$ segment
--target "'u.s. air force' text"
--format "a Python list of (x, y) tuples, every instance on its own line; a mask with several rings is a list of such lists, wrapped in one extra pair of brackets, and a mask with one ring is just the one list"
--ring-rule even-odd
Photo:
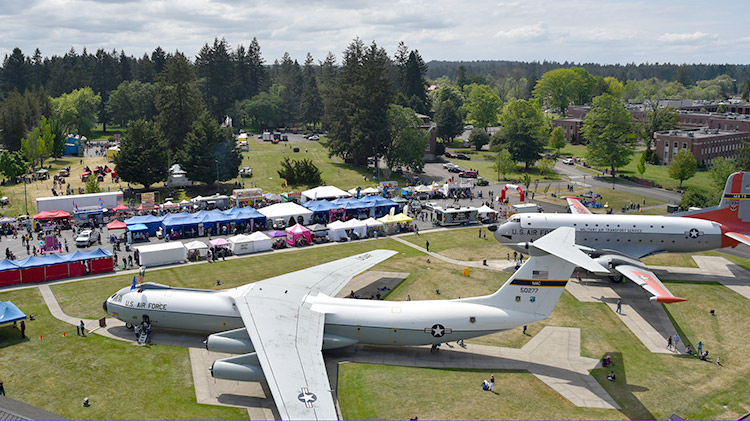
[[(576, 227), (576, 232), (589, 232), (612, 233), (641, 233), (643, 229), (637, 228), (608, 228)], [(514, 229), (510, 232), (513, 235), (543, 236), (553, 231), (553, 229), (538, 229), (531, 228), (527, 229)]]

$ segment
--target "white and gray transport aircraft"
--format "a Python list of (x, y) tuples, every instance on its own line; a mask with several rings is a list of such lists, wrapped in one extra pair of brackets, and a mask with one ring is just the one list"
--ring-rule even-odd
[(563, 226), (530, 244), (519, 245), (529, 253), (529, 258), (495, 293), (485, 296), (448, 300), (402, 301), (359, 300), (333, 297), (356, 275), (396, 254), (389, 250), (376, 250), (231, 289), (214, 291), (170, 287), (153, 283), (146, 283), (121, 289), (106, 300), (103, 307), (107, 313), (129, 324), (136, 324), (148, 317), (153, 328), (195, 331), (210, 333), (206, 341), (207, 350), (234, 354), (238, 356), (217, 360), (212, 364), (211, 373), (216, 378), (240, 381), (257, 381), (266, 380), (282, 419), (337, 419), (337, 414), (321, 351), (359, 344), (390, 345), (427, 345), (476, 337), (529, 324), (549, 317), (575, 267), (582, 267), (593, 272), (608, 272), (575, 246), (575, 229)]
[(701, 252), (726, 247), (735, 247), (741, 243), (750, 245), (750, 184), (750, 172), (737, 172), (729, 176), (719, 206), (667, 216), (641, 215), (593, 214), (574, 197), (566, 197), (571, 213), (567, 214), (527, 213), (514, 215), (502, 225), (490, 227), (499, 242), (523, 253), (525, 244), (536, 241), (559, 227), (573, 227), (576, 231), (576, 244), (601, 265), (610, 269), (610, 275), (615, 280), (621, 280), (623, 276), (635, 282), (651, 294), (651, 299), (663, 303), (672, 303), (686, 300), (674, 296), (653, 273), (639, 260), (644, 257), (665, 252)]

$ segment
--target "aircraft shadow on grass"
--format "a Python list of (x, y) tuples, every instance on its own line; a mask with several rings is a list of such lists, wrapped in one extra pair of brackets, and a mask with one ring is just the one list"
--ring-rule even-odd
[[(627, 372), (625, 368), (625, 362), (621, 352), (607, 352), (602, 355), (602, 359), (609, 354), (614, 364), (612, 366), (602, 367), (592, 370), (592, 374), (612, 397), (616, 396), (617, 403), (621, 406), (620, 410), (628, 419), (655, 419), (654, 415), (641, 402), (635, 395), (636, 392), (645, 392), (651, 390), (646, 387), (628, 383)], [(616, 380), (613, 382), (607, 379), (607, 376), (610, 371), (614, 371)]]

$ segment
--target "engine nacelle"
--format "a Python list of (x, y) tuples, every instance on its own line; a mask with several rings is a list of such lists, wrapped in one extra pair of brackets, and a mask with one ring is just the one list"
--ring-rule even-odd
[(255, 352), (247, 354), (218, 360), (215, 360), (210, 369), (213, 378), (237, 381), (261, 381), (265, 379), (264, 375), (257, 356)]
[(217, 352), (235, 354), (245, 354), (254, 352), (255, 350), (246, 328), (241, 328), (209, 335), (204, 343), (207, 350)]
[(353, 345), (359, 342), (357, 340), (337, 335), (329, 334), (324, 334), (323, 338), (322, 349), (325, 350), (341, 348)]

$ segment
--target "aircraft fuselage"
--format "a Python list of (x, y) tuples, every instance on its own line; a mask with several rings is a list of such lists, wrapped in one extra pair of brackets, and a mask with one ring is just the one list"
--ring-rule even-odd
[[(341, 298), (321, 295), (307, 298), (314, 310), (326, 313), (325, 334), (346, 338), (358, 343), (380, 345), (423, 345), (472, 338), (531, 323), (546, 318), (540, 315), (505, 310), (490, 306), (456, 300), (388, 301)], [(243, 322), (232, 297), (239, 293), (238, 288), (218, 291), (177, 288), (133, 289), (126, 287), (115, 293), (104, 302), (105, 311), (120, 320), (135, 325), (142, 321), (144, 315), (148, 317), (153, 328), (194, 331), (210, 334), (243, 327)]]
[(517, 214), (497, 228), (494, 234), (500, 243), (523, 253), (523, 248), (519, 247), (519, 243), (535, 241), (558, 227), (569, 226), (576, 229), (576, 243), (596, 250), (614, 250), (638, 258), (663, 252), (698, 252), (722, 248), (722, 232), (720, 223), (693, 218), (640, 215), (563, 214), (543, 214)]

